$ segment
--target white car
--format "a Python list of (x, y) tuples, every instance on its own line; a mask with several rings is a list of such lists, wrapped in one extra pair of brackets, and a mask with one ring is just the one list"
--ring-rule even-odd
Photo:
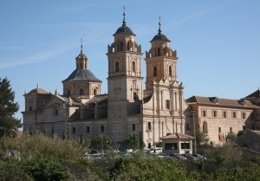
[(158, 154), (162, 153), (162, 148), (158, 147), (154, 147), (156, 148), (151, 148), (150, 151), (151, 154)]

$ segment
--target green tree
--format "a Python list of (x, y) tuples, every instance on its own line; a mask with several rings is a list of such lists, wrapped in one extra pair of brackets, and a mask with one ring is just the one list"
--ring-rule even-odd
[(15, 94), (10, 85), (10, 81), (6, 78), (2, 79), (0, 77), (0, 136), (7, 135), (11, 135), (9, 134), (17, 130), (17, 128), (21, 126), (20, 124), (20, 120), (19, 120), (13, 116), (18, 110), (19, 108), (18, 103), (14, 102), (15, 96)]
[(199, 131), (201, 130), (196, 130), (196, 142), (198, 146), (202, 145), (206, 145), (209, 141), (208, 135), (206, 133)]
[(226, 137), (226, 143), (229, 144), (234, 144), (236, 141), (237, 137), (234, 133), (230, 132)]
[(100, 136), (92, 140), (91, 141), (91, 148), (97, 149), (103, 151), (111, 148), (112, 142), (112, 140), (107, 136)]
[(143, 149), (144, 145), (143, 140), (142, 142), (142, 137), (137, 134), (133, 134), (128, 136), (130, 137), (124, 141), (124, 145), (125, 144), (127, 148), (132, 148), (133, 150), (142, 149)]

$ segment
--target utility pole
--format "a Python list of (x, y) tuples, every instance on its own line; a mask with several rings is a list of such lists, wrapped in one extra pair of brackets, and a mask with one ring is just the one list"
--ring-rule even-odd
[(103, 133), (101, 136), (101, 140), (102, 152), (102, 157), (104, 154), (104, 147), (103, 143), (104, 145), (103, 140)]
[(196, 132), (195, 119), (195, 111), (192, 111), (193, 126), (193, 128), (194, 134), (193, 132), (194, 138), (194, 153), (197, 154), (197, 147), (196, 136)]

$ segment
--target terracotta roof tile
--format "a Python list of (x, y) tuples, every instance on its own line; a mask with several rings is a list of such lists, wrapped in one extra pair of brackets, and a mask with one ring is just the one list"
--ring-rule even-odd
[(258, 107), (249, 101), (244, 99), (237, 100), (233, 99), (229, 99), (213, 97), (208, 97), (196, 96), (192, 96), (185, 101), (188, 103), (195, 103), (212, 106), (220, 106), (237, 107), (241, 107), (245, 108), (246, 107), (255, 108)]
[(173, 133), (175, 134), (170, 134), (159, 139), (163, 140), (176, 139), (186, 140), (190, 140), (194, 138), (192, 136), (180, 133)]

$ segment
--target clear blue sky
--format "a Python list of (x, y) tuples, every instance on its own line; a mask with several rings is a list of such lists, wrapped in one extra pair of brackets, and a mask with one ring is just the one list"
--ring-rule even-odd
[[(158, 17), (162, 16), (162, 31), (172, 42), (171, 46), (178, 51), (178, 77), (185, 87), (185, 98), (195, 95), (208, 96), (214, 96), (239, 99), (256, 90), (260, 85), (260, 0), (220, 0), (216, 1), (204, 0), (165, 0), (161, 1), (155, 0), (111, 0), (79, 0), (75, 1), (67, 0), (3, 0), (0, 4), (0, 77), (9, 79), (16, 94), (16, 100), (20, 105), (20, 111), (24, 111), (24, 91), (29, 91), (36, 87), (37, 83), (46, 90), (53, 92), (57, 89), (62, 93), (62, 81), (75, 69), (75, 58), (80, 50), (80, 39), (84, 38), (84, 51), (89, 59), (89, 67), (96, 76), (103, 81), (102, 87), (103, 93), (107, 92), (107, 59), (106, 55), (108, 45), (114, 40), (112, 35), (122, 23), (122, 16), (123, 6), (126, 6), (126, 17), (127, 25), (136, 33), (138, 43), (142, 45), (143, 53), (151, 47), (149, 42), (158, 31)], [(142, 60), (143, 75), (145, 78), (145, 62)], [(16, 115), (21, 118), (21, 113)]]

